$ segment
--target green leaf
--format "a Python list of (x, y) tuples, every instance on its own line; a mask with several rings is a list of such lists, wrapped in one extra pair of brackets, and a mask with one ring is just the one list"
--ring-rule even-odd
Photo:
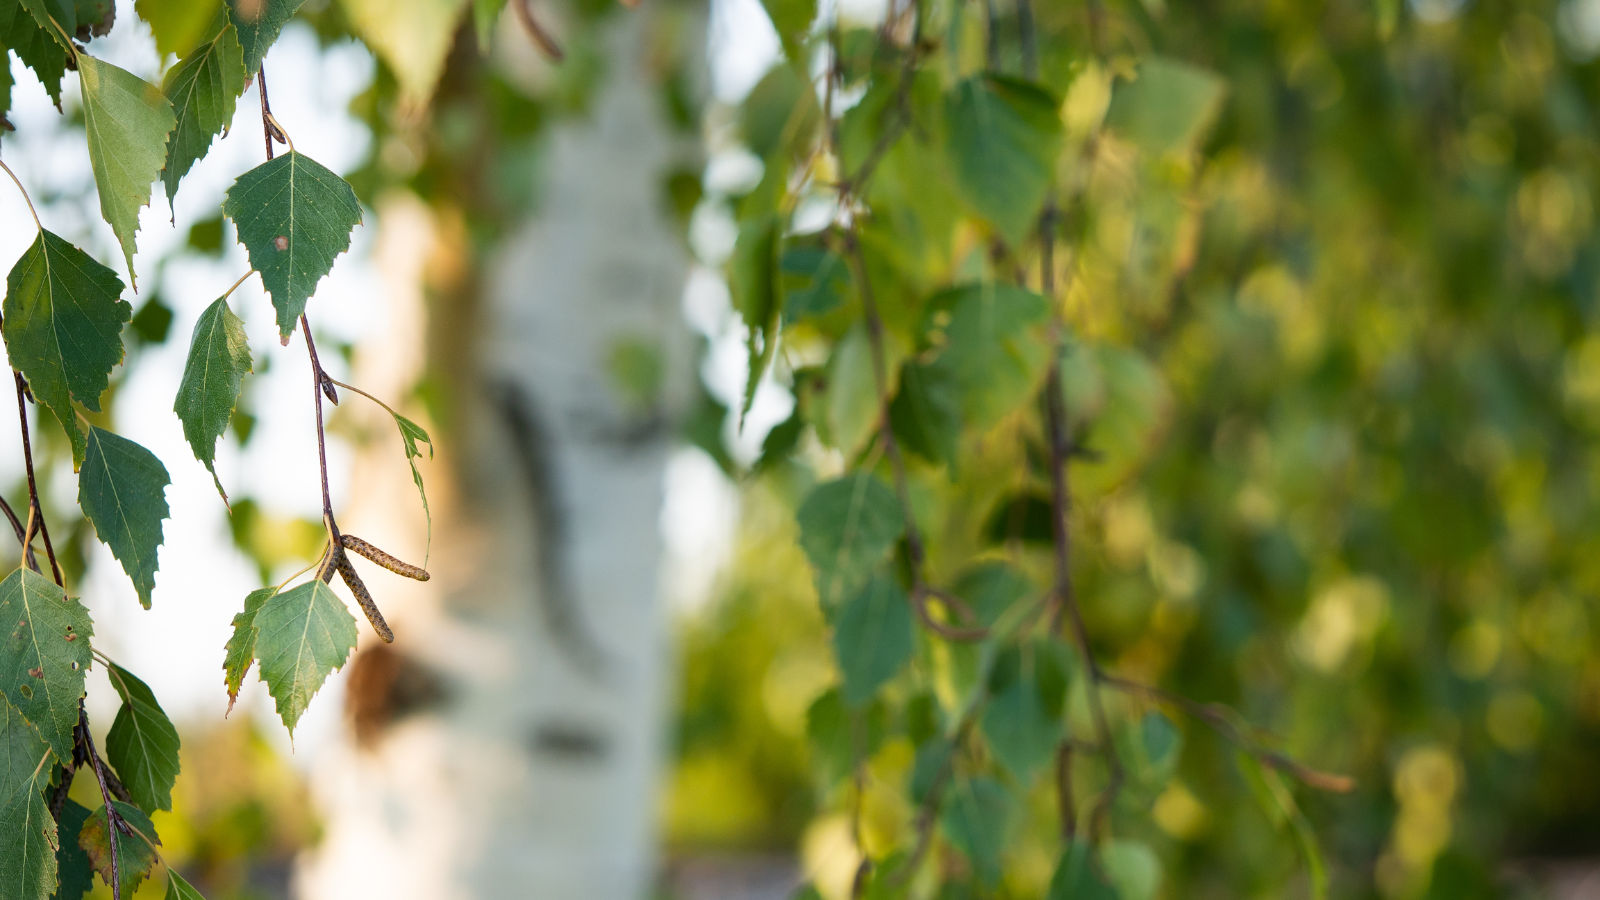
[(762, 4), (771, 20), (780, 38), (786, 57), (792, 62), (806, 62), (803, 52), (804, 40), (817, 14), (817, 0), (762, 0)]
[(1135, 350), (1116, 346), (1073, 344), (1062, 357), (1062, 388), (1074, 433), (1086, 422), (1086, 433), (1081, 440), (1094, 455), (1091, 459), (1073, 462), (1073, 486), (1082, 497), (1097, 497), (1115, 488), (1139, 469), (1152, 453), (1172, 413), (1172, 396), (1161, 371)]
[(740, 411), (741, 422), (749, 410), (762, 377), (775, 355), (782, 302), (778, 276), (779, 218), (770, 213), (743, 224), (730, 261), (729, 281), (735, 305), (742, 315), (748, 330), (749, 362), (748, 375)]
[(109, 34), (114, 24), (116, 11), (115, 0), (73, 0), (76, 21), (75, 38), (81, 42), (86, 42), (93, 37), (100, 37)]
[(79, 838), (84, 826), (91, 815), (90, 810), (69, 797), (63, 805), (57, 840), (56, 865), (59, 885), (54, 896), (54, 900), (79, 900), (94, 888), (94, 869), (88, 857), (79, 844)]
[(89, 637), (94, 633), (88, 612), (76, 598), (70, 598), (48, 578), (22, 567), (0, 582), (0, 693), (29, 721), (60, 760), (72, 760), (73, 730), (78, 720), (78, 700), (83, 696), (86, 671), (92, 661)]
[(295, 725), (330, 672), (342, 667), (356, 643), (357, 633), (355, 619), (331, 589), (318, 578), (277, 595), (264, 603), (255, 615), (260, 676), (267, 684), (282, 721), (292, 734)]
[(871, 580), (847, 602), (837, 618), (832, 643), (843, 675), (843, 698), (849, 706), (860, 706), (870, 699), (880, 686), (894, 676), (913, 652), (913, 626), (908, 597), (892, 577), (880, 575)]
[(953, 785), (940, 817), (940, 823), (948, 840), (967, 857), (979, 879), (991, 888), (998, 884), (1001, 874), (1001, 856), (1006, 846), (1014, 815), (1014, 800), (1002, 785), (990, 778), (958, 779)]
[(61, 81), (66, 70), (67, 51), (53, 34), (40, 27), (33, 17), (17, 2), (0, 3), (0, 42), (11, 49), (26, 66), (32, 69), (45, 87), (57, 109), (61, 109)]
[(431, 550), (431, 511), (428, 504), (422, 477), (416, 463), (422, 455), (417, 445), (419, 441), (429, 445), (428, 458), (432, 460), (434, 447), (427, 432), (413, 421), (391, 410), (388, 410), (395, 421), (401, 435), (407, 460), (413, 475), (414, 483), (418, 490), (427, 521), (428, 534), (424, 565)]
[(219, 493), (227, 498), (214, 469), (216, 442), (227, 429), (239, 396), (244, 375), (252, 372), (252, 360), (242, 320), (233, 313), (224, 296), (213, 302), (198, 318), (193, 330), (189, 352), (173, 409), (182, 423), (185, 436), (195, 456), (211, 473)]
[(35, 397), (53, 411), (71, 439), (74, 468), (81, 466), (86, 448), (85, 438), (78, 429), (72, 403), (74, 399), (92, 411), (100, 411), (100, 396), (108, 386), (108, 374), (123, 359), (122, 327), (132, 316), (131, 305), (119, 299), (123, 286), (116, 274), (55, 234), (44, 230), (9, 272), (3, 308), (3, 334), (12, 366), (24, 374)]
[(205, 39), (209, 28), (220, 16), (222, 9), (221, 0), (135, 0), (135, 11), (150, 27), (159, 53), (163, 58), (168, 54), (184, 57)]
[(896, 435), (909, 450), (936, 464), (952, 465), (956, 462), (961, 426), (958, 385), (948, 366), (909, 361), (902, 366), (899, 388), (890, 405), (890, 420)]
[(1117, 893), (1121, 900), (1154, 900), (1160, 887), (1161, 875), (1160, 860), (1148, 846), (1142, 843), (1129, 841), (1112, 841), (1101, 849), (1101, 863), (1111, 881), (1117, 888)]
[(175, 110), (176, 124), (167, 142), (165, 167), (162, 175), (170, 205), (175, 199), (181, 180), (208, 151), (215, 137), (229, 126), (233, 118), (237, 99), (244, 90), (245, 72), (242, 53), (234, 28), (224, 23), (215, 36), (195, 49), (167, 73), (162, 88)]
[(79, 504), (94, 526), (99, 540), (108, 545), (132, 581), (144, 608), (150, 608), (158, 562), (158, 549), (163, 539), (162, 521), (171, 514), (165, 498), (165, 489), (171, 482), (165, 467), (155, 455), (137, 443), (97, 427), (90, 427), (85, 463), (79, 477)]
[(783, 287), (783, 321), (790, 322), (823, 315), (839, 307), (843, 302), (852, 282), (848, 263), (839, 253), (819, 247), (801, 246), (783, 250), (780, 263)]
[(1153, 56), (1140, 64), (1136, 81), (1118, 83), (1106, 119), (1106, 126), (1137, 145), (1147, 154), (1159, 155), (1171, 152), (1192, 153), (1220, 110), (1225, 82), (1214, 74), (1179, 61)]
[(507, 0), (473, 0), (472, 10), (479, 51), (487, 56), (492, 46), (493, 32)]
[(232, 618), (233, 634), (225, 645), (226, 654), (224, 663), (225, 679), (228, 691), (230, 712), (236, 700), (244, 678), (254, 660), (258, 634), (255, 622), (257, 612), (276, 592), (276, 588), (270, 586), (252, 592), (246, 597), (243, 611)]
[[(157, 860), (156, 847), (161, 843), (152, 823), (146, 814), (136, 806), (119, 801), (112, 801), (117, 812), (136, 833), (130, 835), (116, 832), (118, 865), (122, 898), (132, 898), (140, 882), (150, 875)], [(82, 828), (77, 841), (103, 882), (109, 886), (112, 878), (110, 836), (106, 810), (104, 806), (93, 812)]]
[(824, 610), (836, 608), (843, 599), (857, 592), (867, 581), (872, 571), (902, 534), (905, 525), (900, 506), (893, 491), (880, 480), (867, 473), (858, 473), (816, 486), (797, 511), (801, 545), (816, 571), (817, 588)]
[(177, 871), (169, 865), (167, 869), (168, 873), (168, 885), (165, 900), (205, 900), (202, 894), (179, 875)]
[(281, 336), (288, 337), (321, 278), (330, 270), (336, 256), (348, 249), (351, 233), (363, 216), (351, 185), (315, 161), (292, 150), (243, 174), (228, 192), (223, 211), (234, 220), (240, 241), (246, 246), (252, 267), (259, 271), (264, 285), (271, 294)]
[(1131, 730), (1135, 739), (1130, 756), (1137, 778), (1152, 790), (1159, 790), (1170, 780), (1175, 771), (1181, 755), (1182, 735), (1170, 719), (1161, 713), (1153, 710), (1146, 713)]
[(1046, 900), (1118, 900), (1118, 893), (1112, 886), (1103, 881), (1093, 868), (1093, 849), (1087, 842), (1075, 839), (1064, 849), (1048, 889)]
[(265, 54), (278, 37), (282, 28), (305, 0), (225, 0), (229, 19), (237, 32), (242, 51), (247, 77), (252, 77), (258, 72)]
[(972, 210), (993, 224), (1013, 247), (1024, 242), (1035, 225), (1047, 197), (1055, 174), (1055, 162), (1061, 146), (1061, 125), (1057, 101), (1047, 90), (1028, 82), (993, 74), (976, 76), (957, 85), (946, 97), (946, 149), (960, 194)]
[(172, 105), (157, 87), (120, 68), (82, 53), (77, 56), (88, 149), (104, 218), (112, 227), (124, 252), (132, 285), (138, 287), (133, 264), (140, 209), (150, 202), (152, 184), (166, 165), (168, 136), (178, 124)]
[(36, 766), (31, 776), (26, 775), (6, 785), (7, 790), (0, 798), (0, 896), (10, 900), (46, 900), (57, 889), (57, 826), (44, 800), (42, 790), (49, 771), (47, 766)]
[(1032, 672), (1025, 672), (990, 700), (981, 720), (984, 734), (995, 757), (1011, 774), (1018, 784), (1024, 788), (1031, 784), (1036, 772), (1053, 759), (1062, 732), (1061, 721), (1048, 710)]
[(29, 12), (39, 28), (45, 31), (64, 48), (70, 49), (66, 36), (75, 34), (77, 27), (76, 6), (73, 0), (18, 0), (21, 6)]
[(992, 282), (951, 289), (930, 300), (930, 318), (947, 310), (949, 318), (943, 329), (946, 348), (939, 358), (959, 386), (961, 411), (967, 426), (986, 427), (1030, 400), (1035, 395), (1049, 355), (1042, 337), (1033, 332), (1048, 316), (1048, 305), (1040, 295), (1014, 286)]
[[(827, 367), (824, 414), (828, 443), (851, 456), (880, 430), (882, 412), (871, 340), (865, 322), (857, 322), (835, 345)], [(885, 370), (889, 381), (884, 390), (891, 397), (897, 389), (895, 382), (904, 356), (903, 347), (887, 332), (883, 344)]]
[(1030, 595), (1034, 589), (1028, 577), (1010, 565), (996, 561), (989, 561), (977, 565), (962, 574), (952, 586), (952, 592), (971, 606), (979, 621), (985, 627), (993, 626), (1008, 609)]
[(125, 669), (112, 665), (109, 670), (111, 683), (124, 701), (105, 740), (106, 756), (137, 805), (148, 813), (172, 809), (171, 790), (180, 769), (178, 733), (147, 685)]

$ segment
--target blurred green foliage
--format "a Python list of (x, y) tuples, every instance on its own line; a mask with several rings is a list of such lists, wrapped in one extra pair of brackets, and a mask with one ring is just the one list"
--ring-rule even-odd
[[(807, 873), (823, 895), (1172, 898), (1313, 896), (1406, 898), (1543, 897), (1529, 870), (1554, 859), (1593, 860), (1600, 845), (1600, 658), (1595, 655), (1600, 404), (1600, 237), (1594, 231), (1600, 77), (1589, 2), (1109, 2), (976, 4), (896, 3), (890, 24), (777, 21), (786, 46), (807, 60), (838, 56), (837, 97), (781, 62), (744, 103), (744, 141), (766, 166), (763, 184), (742, 198), (707, 195), (742, 224), (729, 278), (752, 335), (751, 358), (796, 393), (797, 411), (747, 487), (742, 541), (719, 600), (687, 618), (685, 714), (668, 831), (681, 846), (801, 843)], [(813, 554), (822, 607), (793, 548), (810, 484), (857, 471), (894, 484), (876, 420), (885, 389), (933, 584), (952, 591), (994, 623), (1033, 602), (1051, 581), (1048, 446), (1039, 396), (1050, 351), (1044, 313), (1030, 311), (1043, 251), (1029, 224), (1048, 197), (1062, 211), (1051, 229), (1056, 308), (1068, 326), (1060, 366), (1073, 443), (1072, 572), (1096, 655), (1110, 672), (1237, 709), (1239, 728), (1300, 761), (1356, 778), (1351, 794), (1318, 793), (1259, 765), (1178, 706), (1126, 691), (1104, 694), (1126, 780), (1103, 832), (1088, 826), (1107, 775), (1088, 708), (1083, 661), (1056, 641), (1004, 633), (971, 648), (917, 629), (912, 659), (865, 702), (852, 689), (851, 658), (793, 676), (786, 659), (829, 660), (829, 628), (856, 628), (830, 599), (829, 562)], [(860, 275), (812, 274), (853, 227), (884, 325), (889, 384), (876, 387)], [(908, 878), (895, 870), (916, 853), (926, 776), (954, 746), (957, 757), (928, 852)], [(837, 201), (838, 185), (861, 189), (861, 202), (820, 235), (794, 211)], [(812, 690), (806, 750), (789, 718), (796, 702), (766, 696), (773, 681)], [(1048, 775), (1057, 736), (1083, 743), (1064, 782)], [(1071, 786), (1079, 844), (1062, 839), (1058, 784)], [(832, 532), (832, 560), (856, 570), (855, 533)], [(911, 584), (904, 539), (875, 569)], [(810, 796), (798, 794), (797, 755), (809, 756)], [(974, 729), (961, 726), (971, 703), (986, 707)], [(951, 288), (975, 297), (968, 320)], [(995, 571), (1020, 587), (995, 594)]]

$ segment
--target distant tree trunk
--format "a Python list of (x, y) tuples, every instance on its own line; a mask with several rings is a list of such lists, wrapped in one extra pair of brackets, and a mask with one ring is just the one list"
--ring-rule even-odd
[[(314, 780), (326, 820), (325, 839), (301, 872), (301, 894), (310, 900), (496, 898), (635, 900), (651, 892), (654, 866), (654, 801), (670, 683), (666, 623), (657, 592), (663, 472), (690, 364), (679, 305), (689, 262), (665, 200), (666, 172), (684, 160), (683, 136), (670, 128), (652, 58), (652, 10), (613, 13), (600, 28), (605, 73), (584, 118), (554, 126), (539, 167), (544, 183), (534, 219), (508, 239), (488, 272), (457, 274), (479, 301), (436, 300), (425, 330), (419, 279), (430, 242), (465, 244), (464, 228), (410, 200), (390, 201), (380, 211), (379, 265), (397, 281), (395, 335), (364, 349), (357, 369), (369, 383), (400, 392), (416, 379), (424, 330), (432, 359), (450, 365), (451, 426), (441, 448), (454, 464), (434, 467), (432, 582), (375, 589), (398, 634), (392, 649), (364, 636), (347, 684), (354, 738), (318, 762)], [(423, 528), (407, 471), (385, 436), (374, 439), (358, 468), (346, 529), (396, 546), (419, 547)]]

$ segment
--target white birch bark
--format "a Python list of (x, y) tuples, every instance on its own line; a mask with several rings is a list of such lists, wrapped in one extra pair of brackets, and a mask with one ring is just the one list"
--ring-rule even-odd
[[(446, 452), (457, 455), (462, 483), (429, 482), (436, 516), (430, 582), (414, 586), (377, 571), (368, 578), (397, 635), (395, 647), (433, 673), (445, 690), (443, 700), (393, 723), (369, 748), (346, 742), (317, 762), (314, 783), (326, 825), (324, 840), (299, 874), (300, 893), (309, 900), (499, 898), (634, 900), (647, 896), (653, 883), (655, 799), (670, 683), (665, 612), (657, 601), (662, 480), (679, 389), (642, 408), (620, 392), (607, 362), (621, 341), (657, 348), (669, 386), (687, 383), (689, 351), (679, 311), (688, 255), (667, 219), (663, 175), (680, 157), (650, 66), (649, 6), (611, 16), (602, 29), (607, 73), (584, 120), (556, 125), (539, 168), (546, 178), (535, 219), (509, 240), (487, 281), (477, 357), (482, 393), (462, 411), (463, 428)], [(427, 211), (414, 201), (388, 204), (380, 213), (379, 263), (394, 281), (395, 331), (361, 355), (358, 375), (393, 397), (414, 381), (422, 336), (421, 261), (428, 253)], [(384, 434), (358, 463), (345, 529), (388, 547), (421, 548), (422, 524), (407, 470)]]

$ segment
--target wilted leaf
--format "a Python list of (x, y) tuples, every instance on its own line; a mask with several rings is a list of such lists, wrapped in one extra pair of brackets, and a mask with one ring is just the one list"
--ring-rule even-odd
[(261, 606), (276, 593), (276, 588), (271, 586), (251, 592), (246, 598), (243, 611), (232, 618), (233, 634), (225, 645), (226, 655), (224, 664), (225, 680), (228, 691), (230, 713), (246, 674), (254, 661), (257, 639), (255, 617)]
[[(132, 898), (140, 882), (151, 874), (158, 857), (156, 848), (161, 842), (151, 821), (138, 807), (119, 801), (112, 801), (117, 812), (136, 833), (130, 835), (116, 831), (118, 871), (123, 898)], [(106, 810), (103, 805), (88, 818), (79, 835), (79, 844), (104, 884), (110, 885), (112, 876), (110, 834)]]

